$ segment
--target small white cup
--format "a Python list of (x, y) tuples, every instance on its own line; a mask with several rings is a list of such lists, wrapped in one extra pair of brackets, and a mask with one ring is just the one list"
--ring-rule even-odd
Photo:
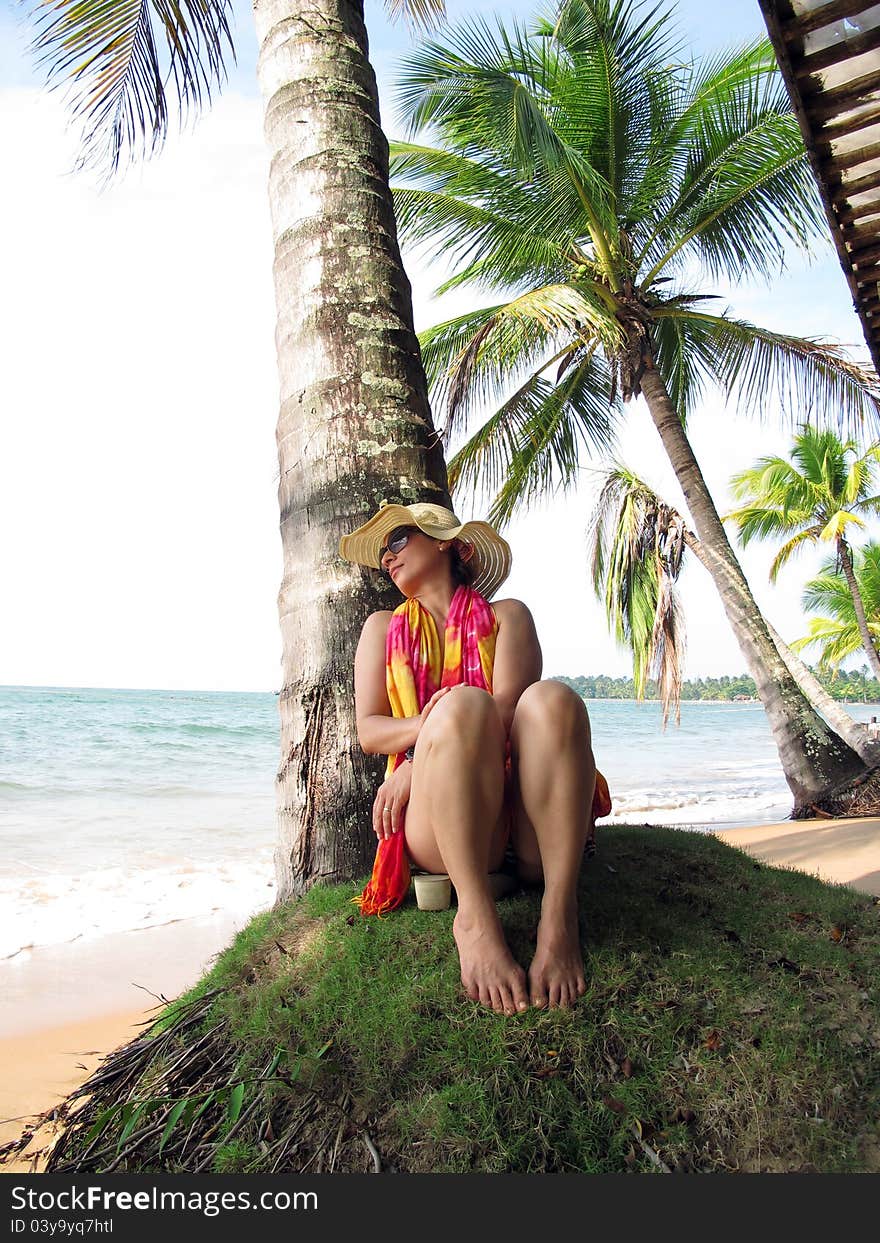
[(418, 909), (423, 910), (447, 910), (451, 903), (451, 882), (448, 874), (415, 874), (413, 878)]

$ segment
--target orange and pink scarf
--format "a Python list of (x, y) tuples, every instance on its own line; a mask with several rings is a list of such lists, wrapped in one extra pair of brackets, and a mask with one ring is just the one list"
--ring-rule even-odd
[[(430, 698), (442, 686), (471, 685), (492, 693), (492, 680), (498, 623), (494, 611), (484, 597), (469, 587), (459, 585), (453, 597), (446, 621), (443, 661), (435, 622), (431, 614), (414, 599), (407, 600), (393, 612), (386, 637), (386, 689), (394, 718), (417, 716)], [(363, 915), (383, 915), (401, 905), (409, 886), (410, 870), (405, 848), (404, 829), (379, 842), (370, 881), (356, 901)], [(592, 817), (607, 815), (611, 805), (606, 782), (598, 773)], [(388, 757), (386, 780), (406, 758), (403, 752)]]

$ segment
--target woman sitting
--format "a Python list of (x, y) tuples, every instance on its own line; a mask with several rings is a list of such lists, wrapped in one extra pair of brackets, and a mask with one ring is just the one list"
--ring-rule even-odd
[[(432, 504), (384, 505), (367, 523), (340, 541), (340, 554), (352, 562), (383, 569), (405, 598), (397, 610), (372, 613), (363, 627), (355, 658), (355, 696), (358, 739), (365, 752), (389, 755), (386, 777), (374, 801), (373, 824), (379, 843), (373, 878), (361, 899), (363, 913), (379, 913), (401, 902), (410, 876), (407, 861), (432, 873), (447, 872), (456, 891), (458, 908), (453, 927), (467, 996), (508, 1015), (532, 1006), (570, 1007), (585, 990), (577, 911), (577, 880), (591, 823), (596, 776), (587, 710), (580, 696), (559, 681), (541, 680), (542, 656), (532, 617), (522, 601), (509, 599), (486, 603), (511, 571), (510, 547), (490, 525), (476, 521), (462, 524), (450, 510)], [(499, 869), (510, 842), (523, 881), (544, 885), (536, 950), (527, 976), (508, 949), (490, 889), (489, 872)]]

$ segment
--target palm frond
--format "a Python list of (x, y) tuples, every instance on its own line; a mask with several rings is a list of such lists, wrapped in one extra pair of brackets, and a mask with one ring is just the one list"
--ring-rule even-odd
[(611, 426), (612, 378), (604, 358), (585, 349), (557, 382), (545, 378), (542, 369), (532, 374), (455, 454), (449, 463), (450, 486), (456, 491), (484, 491), (492, 496), (489, 519), (502, 526), (516, 513), (547, 493), (566, 490), (578, 479), (580, 454), (583, 450), (607, 453), (613, 442)]
[(166, 136), (169, 122), (168, 89), (173, 86), (182, 119), (189, 111), (201, 109), (226, 78), (226, 57), (235, 57), (230, 30), (231, 0), (54, 0), (35, 9), (35, 50), (51, 84), (69, 88), (73, 120), (83, 128), (83, 145), (79, 165), (114, 173), (123, 158), (129, 159), (156, 151)]
[(561, 63), (554, 50), (531, 38), (526, 28), (514, 21), (493, 30), (485, 20), (474, 19), (447, 32), (444, 44), (429, 40), (404, 58), (399, 77), (398, 104), (409, 133), (431, 128), (442, 136), (444, 146), (498, 169), (536, 189), (538, 202), (563, 183), (578, 209), (566, 217), (580, 222), (580, 233), (587, 233), (600, 261), (607, 264), (604, 233), (615, 231), (611, 189), (586, 152), (555, 128), (561, 111), (553, 94)]
[(462, 339), (462, 320), (457, 321), (456, 337), (461, 346), (454, 357), (450, 356), (451, 337), (447, 334), (443, 343), (447, 369), (441, 378), (437, 373), (439, 337), (435, 329), (422, 337), (426, 368), (436, 394), (445, 397), (447, 410), (446, 433), (452, 433), (471, 409), (475, 398), (499, 395), (509, 384), (511, 375), (536, 357), (538, 350), (554, 343), (556, 356), (579, 343), (592, 346), (611, 343), (612, 352), (620, 340), (619, 325), (600, 299), (589, 297), (586, 291), (569, 285), (554, 285), (531, 290), (486, 314), (471, 315), (468, 322), (474, 329), (466, 341)]
[(386, 9), (392, 22), (398, 22), (402, 17), (410, 29), (416, 31), (432, 30), (446, 14), (445, 0), (386, 0)]
[[(769, 578), (771, 583), (775, 583), (780, 572), (792, 557), (806, 546), (815, 542), (817, 537), (814, 530), (808, 529), (800, 532), (785, 542), (779, 550), (772, 563), (769, 570)], [(817, 538), (823, 538), (821, 534)]]
[(702, 185), (711, 179), (713, 167), (704, 163), (701, 177), (694, 167), (694, 131), (698, 130), (704, 113), (727, 109), (744, 92), (753, 91), (755, 80), (766, 74), (778, 75), (778, 66), (767, 38), (721, 52), (696, 63), (678, 65), (676, 73), (662, 73), (662, 108), (653, 120), (649, 163), (644, 184), (634, 197), (633, 215), (638, 224), (634, 232), (638, 268), (643, 270), (671, 252), (680, 233), (680, 219), (698, 194)]
[(591, 553), (591, 574), (595, 593), (604, 603), (609, 627), (619, 643), (629, 647), (633, 661), (633, 677), (638, 699), (643, 697), (648, 676), (656, 677), (663, 710), (664, 729), (671, 710), (675, 709), (676, 723), (680, 722), (680, 699), (685, 638), (683, 619), (675, 584), (681, 568), (685, 539), (685, 524), (679, 513), (660, 499), (650, 486), (621, 463), (614, 463), (604, 474), (588, 528)]
[(841, 428), (880, 425), (880, 383), (875, 373), (859, 366), (846, 356), (843, 350), (827, 342), (775, 332), (732, 317), (711, 315), (698, 310), (660, 307), (656, 313), (661, 318), (667, 315), (700, 322), (707, 341), (712, 338), (715, 351), (705, 360), (728, 397), (734, 396), (742, 412), (763, 413), (776, 398), (785, 415), (801, 421), (833, 411)]
[(649, 270), (640, 279), (648, 287), (662, 270), (690, 253), (712, 277), (770, 276), (783, 268), (787, 241), (806, 249), (815, 241), (825, 242), (825, 226), (818, 194), (803, 147), (801, 134), (780, 76), (754, 63), (767, 55), (766, 43), (753, 49), (754, 72), (705, 97), (690, 116), (690, 127), (677, 138), (676, 151), (687, 150), (687, 163), (673, 197), (655, 226), (640, 259)]

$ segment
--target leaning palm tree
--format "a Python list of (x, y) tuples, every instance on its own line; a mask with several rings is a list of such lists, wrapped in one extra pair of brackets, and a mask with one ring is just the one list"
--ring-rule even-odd
[(810, 619), (807, 635), (793, 642), (792, 647), (799, 651), (818, 647), (820, 666), (835, 672), (842, 662), (856, 654), (864, 645), (860, 612), (867, 615), (867, 624), (874, 643), (880, 642), (880, 545), (871, 542), (854, 554), (853, 567), (861, 609), (855, 608), (848, 576), (840, 572), (836, 559), (830, 559), (822, 568), (820, 574), (806, 584), (802, 599), (804, 608), (819, 615)]
[(855, 573), (848, 531), (865, 529), (864, 517), (880, 514), (880, 495), (875, 495), (877, 469), (880, 462), (880, 441), (861, 451), (854, 439), (843, 439), (832, 430), (804, 427), (795, 435), (790, 460), (776, 456), (764, 456), (754, 466), (735, 475), (730, 484), (741, 505), (726, 516), (735, 523), (743, 546), (755, 539), (785, 539), (770, 568), (770, 581), (775, 582), (781, 568), (803, 547), (820, 542), (834, 542), (837, 564), (846, 582), (860, 639), (875, 675), (880, 678), (880, 659), (876, 634), (872, 634)]
[(782, 265), (786, 244), (806, 246), (826, 228), (797, 125), (766, 41), (696, 64), (684, 63), (671, 37), (669, 15), (623, 0), (566, 0), (555, 19), (493, 29), (476, 19), (418, 48), (402, 64), (399, 98), (413, 141), (392, 147), (396, 213), (403, 236), (445, 258), (454, 270), (444, 289), (469, 287), (499, 293), (493, 304), (438, 325), (421, 336), (423, 355), (451, 434), (488, 398), (495, 410), (449, 463), (456, 486), (487, 484), (496, 491), (491, 516), (500, 521), (552, 487), (575, 483), (582, 453), (607, 446), (621, 402), (642, 395), (680, 483), (729, 619), (764, 704), (797, 807), (808, 806), (861, 771), (863, 765), (815, 713), (791, 677), (758, 611), (687, 439), (684, 425), (707, 382), (717, 383), (744, 408), (763, 408), (774, 393), (785, 406), (818, 403), (847, 420), (876, 419), (880, 405), (877, 382), (832, 346), (761, 328), (711, 307), (707, 279), (769, 276)]
[[(711, 558), (683, 516), (624, 464), (615, 463), (603, 474), (589, 525), (594, 590), (604, 603), (610, 628), (619, 642), (631, 650), (637, 697), (643, 697), (648, 676), (657, 678), (665, 726), (672, 711), (679, 723), (684, 645), (684, 608), (677, 585), (688, 551), (711, 573)], [(823, 686), (792, 648), (809, 644), (810, 638), (788, 646), (768, 621), (764, 620), (779, 654), (805, 696), (845, 742), (868, 764), (880, 762), (880, 744), (872, 740), (863, 724), (855, 721)], [(876, 600), (880, 606), (880, 568), (878, 564)]]
[[(277, 779), (279, 838), (276, 859), (280, 900), (302, 891), (315, 879), (345, 879), (365, 872), (374, 846), (369, 809), (377, 770), (357, 745), (350, 683), (355, 641), (368, 612), (392, 601), (376, 576), (338, 559), (338, 537), (361, 523), (381, 499), (449, 503), (446, 468), (433, 426), (412, 315), (410, 287), (401, 264), (388, 181), (388, 150), (380, 125), (376, 81), (368, 59), (362, 0), (255, 0), (260, 82), (265, 102), (265, 132), (270, 151), (269, 189), (274, 246), (280, 410), (277, 430), (283, 571), (279, 602), (282, 635), (281, 762)], [(203, 106), (223, 80), (231, 46), (228, 0), (44, 0), (36, 6), (37, 48), (51, 83), (70, 87), (73, 116), (84, 127), (83, 162), (110, 172), (129, 158), (157, 148), (168, 130), (172, 107), (183, 113)], [(442, 7), (442, 0), (411, 0), (410, 11), (421, 17)]]

